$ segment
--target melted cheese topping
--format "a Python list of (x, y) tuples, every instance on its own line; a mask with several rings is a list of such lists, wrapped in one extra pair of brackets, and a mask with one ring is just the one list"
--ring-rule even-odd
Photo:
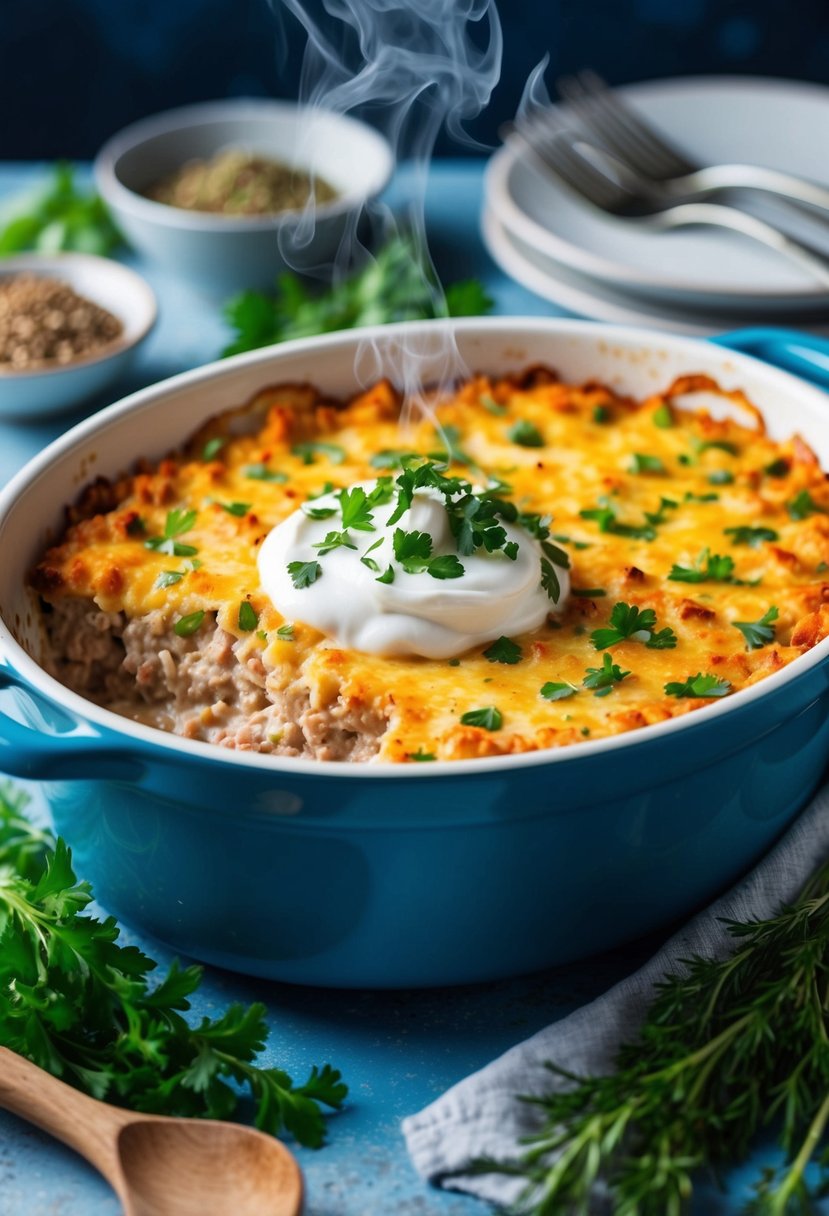
[[(289, 638), (276, 632), (285, 623), (259, 586), (257, 552), (268, 532), (312, 496), (392, 472), (396, 451), (435, 454), (445, 443), (425, 418), (401, 433), (398, 397), (384, 382), (340, 408), (302, 385), (262, 392), (243, 416), (264, 416), (262, 427), (240, 435), (238, 419), (215, 419), (183, 453), (114, 486), (91, 487), (62, 543), (47, 553), (32, 577), (44, 598), (92, 597), (102, 610), (137, 617), (159, 609), (172, 622), (195, 613), (216, 613), (220, 624), (261, 656), (274, 687), (286, 688), (300, 677), (310, 687), (312, 705), (381, 706), (388, 720), (378, 759), (457, 758), (537, 749), (618, 733), (703, 707), (708, 697), (667, 695), (665, 687), (708, 673), (734, 692), (779, 669), (829, 634), (829, 487), (814, 455), (799, 437), (777, 443), (766, 436), (758, 413), (737, 393), (729, 394), (743, 421), (715, 419), (705, 408), (694, 408), (694, 394), (719, 391), (704, 377), (688, 377), (642, 403), (617, 397), (604, 385), (567, 386), (540, 370), (495, 382), (477, 376), (435, 407), (454, 450), (453, 473), (481, 481), (481, 473), (506, 483), (505, 494), (523, 511), (553, 516), (552, 537), (570, 556), (571, 595), (564, 612), (530, 634), (511, 639), (521, 648), (518, 662), (497, 661), (476, 647), (458, 659), (384, 658), (335, 647), (319, 633), (297, 621)], [(607, 627), (617, 602), (656, 612), (655, 631), (671, 629), (677, 640), (673, 648), (652, 648), (641, 635), (598, 650), (593, 632)], [(674, 566), (704, 573), (712, 555), (734, 560), (729, 580), (680, 581), (670, 577)], [(752, 649), (734, 622), (757, 622), (774, 607), (771, 639)], [(625, 676), (605, 689), (590, 687), (589, 669), (601, 668), (607, 656)], [(173, 512), (196, 512), (191, 524), (158, 551)], [(460, 721), (470, 711), (496, 708), (495, 729)], [(573, 693), (552, 701), (540, 692), (546, 684), (571, 684)]]

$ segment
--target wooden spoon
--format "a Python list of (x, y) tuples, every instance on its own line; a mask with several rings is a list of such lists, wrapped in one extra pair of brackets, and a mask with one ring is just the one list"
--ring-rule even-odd
[(60, 1081), (10, 1050), (0, 1047), (0, 1106), (47, 1131), (81, 1154), (106, 1178), (122, 1202), (125, 1216), (296, 1216), (302, 1211), (303, 1191), (302, 1174), (294, 1157), (280, 1141), (246, 1126), (223, 1122), (139, 1114), (92, 1099)]

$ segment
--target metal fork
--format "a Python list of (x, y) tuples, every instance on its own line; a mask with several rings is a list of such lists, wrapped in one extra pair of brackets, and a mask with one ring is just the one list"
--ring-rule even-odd
[(551, 131), (546, 114), (542, 121), (525, 116), (515, 122), (512, 129), (526, 144), (540, 164), (569, 186), (571, 190), (601, 211), (653, 230), (664, 231), (699, 225), (723, 228), (742, 234), (772, 249), (796, 263), (829, 290), (829, 260), (818, 250), (789, 236), (771, 224), (737, 208), (722, 203), (702, 202), (676, 202), (659, 196), (653, 191), (641, 192), (633, 188), (633, 174), (613, 173), (619, 162), (607, 160), (604, 152), (574, 137), (566, 130)]
[(727, 190), (740, 189), (758, 190), (797, 203), (829, 211), (829, 189), (794, 175), (759, 166), (731, 163), (702, 166), (693, 162), (652, 127), (593, 71), (585, 70), (575, 76), (563, 78), (556, 83), (559, 93), (592, 137), (631, 169), (655, 183), (661, 183), (674, 201), (702, 200)]

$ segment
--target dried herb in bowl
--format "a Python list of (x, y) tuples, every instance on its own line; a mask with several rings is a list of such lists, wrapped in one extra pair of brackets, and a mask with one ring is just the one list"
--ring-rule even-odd
[(123, 323), (107, 310), (78, 294), (64, 281), (27, 272), (0, 278), (0, 371), (25, 371), (46, 368), (51, 364), (66, 365), (100, 353), (123, 334)]
[(146, 198), (182, 209), (235, 216), (275, 214), (284, 211), (301, 210), (312, 196), (318, 204), (331, 201), (337, 197), (337, 191), (326, 181), (317, 175), (311, 176), (302, 169), (238, 149), (227, 149), (206, 160), (194, 159), (152, 184), (146, 191)]

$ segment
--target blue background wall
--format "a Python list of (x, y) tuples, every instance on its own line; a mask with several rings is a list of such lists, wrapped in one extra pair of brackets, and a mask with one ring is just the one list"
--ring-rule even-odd
[[(108, 135), (135, 118), (182, 103), (231, 94), (295, 97), (303, 40), (295, 26), (286, 21), (281, 31), (266, 0), (0, 0), (0, 158), (89, 157)], [(749, 73), (787, 76), (829, 83), (829, 5), (826, 0), (499, 0), (505, 35), (504, 73), (488, 112), (473, 128), (479, 137), (494, 143), (498, 124), (513, 113), (526, 76), (546, 49), (551, 53), (549, 78), (590, 64), (614, 83), (688, 73)], [(456, 151), (444, 140), (439, 151)]]

